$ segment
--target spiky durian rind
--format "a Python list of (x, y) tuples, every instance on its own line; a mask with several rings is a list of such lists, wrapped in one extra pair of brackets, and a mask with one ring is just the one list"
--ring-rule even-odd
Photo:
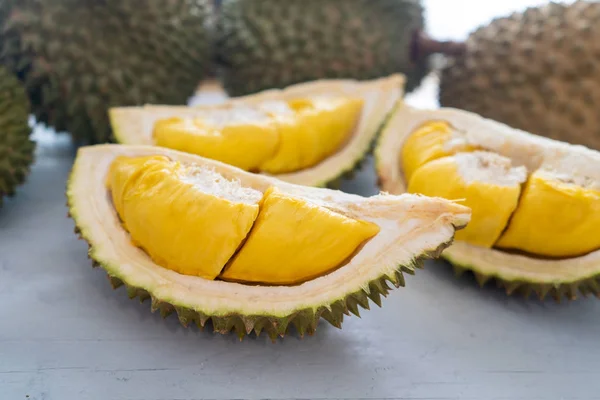
[(290, 0), (283, 2), (275, 0), (234, 1), (223, 2), (216, 30), (217, 56), (226, 90), (233, 95), (243, 95), (275, 87), (282, 87), (297, 83), (326, 78), (343, 78), (370, 79), (398, 72), (407, 74), (407, 90), (412, 91), (429, 71), (428, 60), (414, 61), (411, 57), (413, 34), (424, 26), (423, 7), (421, 0), (380, 0), (376, 2), (365, 0)]
[(100, 143), (113, 140), (106, 109), (115, 105), (135, 105), (150, 102), (161, 102), (167, 104), (184, 104), (193, 93), (212, 63), (212, 28), (211, 23), (212, 3), (208, 0), (189, 0), (158, 2), (145, 2), (144, 8), (135, 0), (78, 1), (66, 0), (54, 1), (23, 0), (0, 2), (0, 62), (16, 74), (26, 87), (33, 113), (38, 121), (60, 131), (69, 132), (77, 142)]
[(5, 67), (0, 67), (0, 207), (2, 206), (4, 197), (13, 197), (17, 187), (25, 182), (34, 159), (35, 142), (31, 138), (31, 128), (28, 123), (29, 113), (29, 103), (24, 89), (16, 78)]
[[(257, 337), (264, 331), (272, 341), (290, 334), (290, 326), (294, 327), (301, 338), (306, 334), (313, 335), (321, 318), (337, 328), (341, 329), (344, 315), (350, 316), (350, 312), (360, 318), (359, 308), (370, 310), (370, 301), (381, 307), (381, 296), (386, 297), (393, 288), (405, 287), (405, 279), (404, 274), (414, 275), (416, 269), (421, 269), (425, 260), (439, 258), (443, 251), (452, 244), (453, 238), (449, 241), (441, 244), (436, 248), (417, 257), (410, 263), (405, 265), (397, 264), (394, 275), (384, 275), (370, 282), (361, 290), (348, 294), (344, 297), (327, 304), (320, 304), (312, 307), (300, 308), (285, 316), (265, 314), (261, 315), (245, 315), (237, 313), (233, 313), (226, 315), (216, 315), (176, 304), (171, 300), (162, 298), (150, 290), (127, 283), (126, 278), (118, 273), (110, 264), (95, 258), (94, 253), (94, 248), (83, 232), (76, 226), (74, 230), (78, 237), (86, 242), (88, 246), (88, 256), (92, 261), (92, 267), (105, 269), (110, 285), (115, 289), (125, 285), (127, 294), (130, 299), (138, 298), (141, 303), (151, 299), (151, 312), (159, 311), (163, 319), (175, 312), (181, 325), (187, 328), (191, 324), (197, 325), (199, 329), (203, 330), (210, 319), (215, 333), (226, 334), (233, 332), (242, 340), (245, 336), (255, 333)], [(69, 211), (68, 217), (73, 218)], [(71, 208), (68, 200), (67, 207)]]
[(464, 109), (533, 133), (582, 145), (600, 150), (600, 117), (597, 111), (600, 94), (597, 77), (599, 72), (595, 47), (599, 31), (600, 2), (579, 0), (571, 2), (547, 2), (494, 19), (471, 32), (466, 42), (466, 51), (451, 58), (440, 74), (439, 101), (442, 106)]
[(544, 300), (549, 297), (560, 303), (562, 299), (566, 299), (570, 301), (576, 300), (579, 294), (584, 297), (593, 296), (600, 298), (600, 273), (594, 275), (569, 282), (540, 283), (532, 280), (516, 279), (507, 279), (503, 278), (501, 273), (495, 274), (487, 274), (480, 272), (476, 265), (467, 265), (456, 262), (448, 254), (443, 254), (442, 258), (446, 259), (452, 266), (456, 276), (459, 277), (468, 272), (472, 274), (480, 287), (484, 287), (488, 283), (495, 283), (497, 287), (502, 288), (508, 296), (515, 295), (520, 295), (527, 299), (534, 295), (540, 300)]

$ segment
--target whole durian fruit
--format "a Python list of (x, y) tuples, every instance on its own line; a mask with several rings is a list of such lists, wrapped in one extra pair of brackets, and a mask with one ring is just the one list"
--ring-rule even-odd
[(33, 112), (38, 120), (60, 131), (68, 131), (76, 141), (91, 143), (104, 142), (112, 139), (107, 111), (110, 106), (150, 103), (175, 104), (186, 103), (209, 68), (212, 50), (210, 17), (212, 4), (209, 0), (146, 1), (142, 3), (132, 0), (23, 0), (0, 2), (0, 60), (6, 65), (25, 83)]
[(532, 133), (600, 150), (600, 42), (600, 2), (578, 1), (571, 4), (550, 3), (497, 19), (473, 32), (466, 41), (465, 52), (449, 60), (440, 77), (440, 102), (442, 106), (464, 109)]
[(419, 0), (223, 0), (221, 5), (217, 27), (217, 58), (222, 68), (222, 76), (225, 88), (230, 95), (243, 95), (275, 87), (279, 88), (306, 81), (336, 78), (371, 79), (399, 72), (407, 76), (406, 90), (410, 91), (417, 86), (428, 71), (428, 58), (413, 59), (411, 52), (415, 37), (424, 28), (423, 8)]
[(24, 89), (16, 78), (6, 68), (0, 67), (0, 208), (5, 196), (14, 196), (16, 187), (25, 181), (34, 158), (35, 142), (30, 139), (31, 129), (28, 122), (29, 114), (29, 103)]

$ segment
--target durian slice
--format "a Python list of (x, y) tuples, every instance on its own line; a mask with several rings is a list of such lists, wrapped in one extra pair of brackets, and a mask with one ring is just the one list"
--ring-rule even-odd
[[(298, 170), (290, 171), (279, 158), (262, 165), (257, 171), (264, 175), (274, 176), (283, 181), (310, 186), (329, 186), (345, 175), (351, 173), (366, 155), (386, 118), (393, 107), (403, 96), (405, 77), (399, 73), (384, 78), (362, 81), (342, 79), (322, 80), (296, 84), (283, 89), (273, 89), (250, 95), (232, 98), (221, 104), (216, 105), (184, 106), (148, 105), (136, 107), (117, 107), (109, 109), (109, 115), (117, 143), (131, 145), (157, 145), (153, 137), (154, 127), (157, 121), (172, 118), (198, 118), (214, 112), (228, 113), (237, 108), (254, 107), (268, 103), (301, 101), (311, 100), (315, 103), (324, 103), (318, 99), (344, 97), (358, 100), (363, 104), (357, 122), (350, 111), (345, 118), (331, 118), (331, 124), (337, 125), (336, 132), (345, 132), (344, 125), (350, 122), (353, 127), (350, 134), (320, 142), (292, 145), (286, 153), (291, 154), (300, 146), (309, 150), (302, 159), (296, 159), (292, 164)], [(306, 140), (319, 136), (312, 135)], [(253, 148), (243, 148), (251, 152)], [(221, 161), (227, 161), (221, 156)]]
[[(292, 184), (271, 177), (250, 173), (223, 163), (189, 154), (155, 146), (99, 145), (79, 148), (67, 186), (67, 198), (70, 214), (80, 235), (90, 246), (89, 257), (106, 270), (114, 286), (125, 284), (131, 297), (152, 298), (152, 307), (166, 314), (176, 311), (183, 325), (194, 322), (203, 327), (210, 318), (215, 331), (224, 333), (234, 330), (241, 336), (266, 330), (271, 338), (286, 334), (293, 324), (300, 334), (313, 333), (321, 317), (340, 328), (344, 314), (358, 314), (358, 306), (368, 308), (370, 299), (380, 306), (380, 296), (387, 294), (391, 284), (397, 287), (405, 285), (402, 272), (412, 273), (420, 258), (437, 254), (452, 242), (456, 229), (466, 226), (470, 218), (470, 209), (448, 200), (407, 194), (400, 196), (382, 194), (368, 198), (323, 188), (315, 188)], [(112, 162), (120, 156), (137, 157), (162, 156), (185, 165), (193, 164), (211, 169), (229, 180), (238, 180), (243, 187), (264, 193), (273, 186), (280, 193), (302, 199), (353, 219), (375, 224), (379, 230), (341, 266), (330, 272), (297, 285), (280, 285), (268, 286), (206, 279), (201, 277), (184, 275), (158, 265), (144, 251), (133, 244), (128, 233), (121, 223), (105, 184)], [(287, 259), (280, 259), (281, 265), (285, 268)]]
[[(402, 103), (394, 111), (378, 140), (375, 151), (376, 167), (382, 189), (395, 195), (407, 192), (408, 184), (404, 174), (401, 150), (412, 134), (427, 124), (446, 121), (460, 137), (462, 143), (510, 159), (512, 167), (526, 168), (527, 174), (519, 201), (500, 238), (493, 246), (483, 246), (457, 238), (452, 246), (442, 255), (454, 265), (457, 272), (472, 270), (481, 284), (493, 278), (510, 293), (518, 291), (528, 295), (533, 291), (543, 298), (549, 294), (557, 300), (565, 296), (573, 300), (579, 293), (600, 295), (600, 245), (598, 241), (600, 202), (600, 152), (580, 146), (572, 145), (521, 131), (463, 110), (445, 108), (434, 110), (419, 110)], [(538, 184), (541, 177), (544, 182), (568, 182), (568, 187), (558, 184), (562, 191), (573, 194), (569, 201), (557, 200), (557, 194), (532, 189), (532, 183)], [(480, 218), (474, 210), (471, 224), (479, 226)], [(483, 207), (479, 201), (475, 207)]]

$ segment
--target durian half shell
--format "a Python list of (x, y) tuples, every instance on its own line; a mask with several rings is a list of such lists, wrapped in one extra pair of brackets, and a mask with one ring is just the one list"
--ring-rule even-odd
[(249, 95), (231, 98), (224, 102), (216, 105), (174, 106), (154, 105), (119, 107), (109, 109), (109, 115), (117, 143), (131, 145), (154, 145), (152, 138), (152, 130), (155, 122), (159, 119), (178, 116), (194, 116), (199, 108), (206, 109), (214, 108), (219, 109), (234, 107), (238, 104), (251, 104), (271, 100), (283, 100), (306, 96), (323, 94), (361, 96), (364, 100), (363, 110), (354, 132), (343, 146), (335, 153), (312, 167), (289, 173), (271, 175), (287, 182), (318, 187), (335, 186), (342, 177), (351, 176), (354, 170), (360, 167), (360, 163), (372, 148), (374, 141), (390, 112), (404, 94), (405, 77), (401, 74), (395, 74), (387, 77), (364, 81), (345, 79), (320, 80), (292, 85), (283, 89), (272, 89)]
[[(575, 177), (585, 177), (594, 181), (596, 186), (600, 185), (600, 153), (580, 145), (574, 145), (535, 135), (467, 111), (451, 108), (429, 109), (419, 109), (400, 103), (392, 113), (377, 142), (374, 152), (376, 169), (381, 189), (392, 194), (406, 193), (407, 188), (400, 157), (401, 149), (406, 139), (420, 126), (432, 120), (449, 122), (452, 127), (462, 132), (469, 143), (481, 146), (485, 149), (510, 158), (514, 165), (524, 165), (529, 171), (545, 168)], [(600, 250), (577, 257), (557, 259), (543, 258), (482, 247), (457, 240), (441, 255), (452, 264), (457, 275), (471, 270), (481, 286), (492, 279), (509, 294), (518, 293), (528, 297), (534, 292), (541, 300), (550, 295), (558, 302), (563, 298), (576, 299), (578, 292), (585, 296), (591, 294), (600, 296)]]
[[(89, 257), (107, 272), (113, 286), (126, 285), (130, 298), (151, 299), (153, 311), (159, 309), (165, 316), (174, 311), (183, 325), (194, 323), (203, 328), (209, 318), (216, 332), (226, 333), (234, 330), (241, 337), (252, 332), (266, 331), (272, 339), (286, 334), (293, 324), (300, 336), (314, 332), (321, 317), (340, 328), (344, 314), (359, 314), (359, 307), (369, 309), (369, 298), (378, 305), (392, 287), (404, 286), (403, 272), (412, 274), (423, 258), (435, 257), (452, 242), (455, 230), (464, 227), (470, 219), (470, 209), (448, 200), (408, 194), (399, 196), (382, 194), (366, 198), (329, 189), (300, 186), (262, 175), (249, 173), (226, 164), (189, 154), (155, 146), (134, 146), (107, 144), (79, 148), (67, 186), (67, 201), (70, 216), (74, 219), (77, 233), (89, 244)], [(155, 264), (146, 253), (132, 244), (129, 235), (121, 225), (104, 183), (110, 163), (118, 156), (164, 155), (173, 160), (211, 167), (228, 179), (237, 179), (244, 185), (264, 192), (270, 186), (274, 185), (282, 191), (303, 197), (351, 216), (376, 223), (382, 230), (369, 241), (344, 265), (325, 275), (295, 286), (256, 286), (183, 275)]]

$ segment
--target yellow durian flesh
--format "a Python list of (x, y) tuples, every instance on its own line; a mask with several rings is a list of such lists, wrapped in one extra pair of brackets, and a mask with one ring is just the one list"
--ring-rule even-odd
[(272, 119), (261, 111), (248, 107), (240, 106), (233, 109), (214, 110), (195, 117), (175, 117), (160, 119), (154, 123), (153, 138), (157, 145), (195, 154), (224, 162), (249, 171), (257, 171), (262, 164), (273, 156), (279, 145), (279, 134)]
[(283, 193), (272, 187), (266, 193), (260, 205), (261, 211), (249, 236), (241, 249), (234, 257), (221, 276), (225, 280), (258, 283), (281, 284), (293, 284), (312, 279), (334, 269), (344, 262), (362, 243), (376, 235), (380, 229), (375, 223), (352, 219), (329, 209)]
[(234, 182), (226, 181), (218, 174), (209, 170), (185, 166), (164, 157), (117, 157), (111, 166), (107, 183), (116, 209), (134, 244), (145, 250), (157, 264), (182, 274), (198, 276), (208, 279), (214, 279), (239, 246), (250, 230), (259, 211), (258, 203), (263, 194), (253, 189), (243, 188)]
[[(473, 133), (462, 138), (456, 134), (452, 140), (453, 129), (451, 123), (436, 119), (422, 124), (415, 128), (405, 140), (401, 150), (402, 157), (402, 169), (409, 192), (452, 199), (465, 198), (462, 204), (472, 208), (472, 219), (468, 226), (456, 234), (456, 239), (482, 247), (523, 252), (535, 257), (576, 257), (600, 249), (600, 236), (597, 232), (600, 221), (600, 190), (595, 186), (586, 187), (586, 179), (556, 174), (540, 168), (540, 153), (544, 147), (539, 145), (521, 148), (501, 138), (490, 138), (489, 150), (484, 141), (476, 142), (477, 134)], [(460, 170), (460, 160), (478, 159), (483, 160), (500, 159), (506, 168), (490, 169), (490, 163), (477, 165), (471, 162), (471, 167)], [(512, 176), (509, 187), (498, 183)], [(478, 179), (487, 174), (487, 182)]]
[[(281, 145), (277, 155), (263, 165), (262, 169), (266, 172), (274, 174), (288, 172), (313, 166), (332, 154), (342, 145), (352, 132), (358, 120), (364, 100), (357, 98), (339, 98), (319, 97), (311, 99), (294, 99), (287, 102), (287, 106), (293, 110), (293, 114), (279, 118), (279, 127), (282, 134)], [(272, 117), (278, 118), (277, 114), (273, 112)]]
[(156, 264), (184, 275), (192, 275), (212, 280), (219, 279), (276, 285), (295, 284), (323, 275), (341, 266), (363, 243), (377, 234), (380, 228), (375, 224), (351, 218), (325, 207), (279, 191), (273, 186), (263, 192), (242, 186), (239, 182), (228, 180), (212, 170), (172, 161), (163, 156), (129, 157), (120, 156), (112, 162), (106, 182), (114, 207), (133, 243), (145, 251)]
[(475, 150), (476, 147), (468, 144), (452, 126), (444, 121), (431, 121), (417, 128), (407, 139), (401, 148), (402, 169), (406, 180), (409, 181), (415, 171), (424, 164), (442, 157), (448, 156), (456, 153), (460, 151), (468, 151)]
[(453, 156), (442, 157), (424, 164), (413, 173), (408, 185), (408, 192), (455, 200), (465, 199), (460, 203), (472, 209), (472, 218), (467, 227), (456, 234), (456, 240), (461, 240), (484, 247), (492, 247), (503, 231), (518, 203), (522, 183), (526, 178), (526, 170), (522, 167), (512, 167), (510, 159), (488, 152), (477, 151), (472, 153), (459, 153)]
[(234, 105), (230, 108), (198, 111), (202, 115), (160, 119), (154, 123), (153, 138), (157, 145), (195, 154), (227, 163), (249, 171), (277, 174), (291, 172), (314, 166), (337, 151), (352, 134), (360, 117), (364, 101), (360, 98), (319, 96), (312, 98), (296, 98), (288, 101), (278, 100), (263, 101), (247, 105)]
[(531, 175), (525, 186), (520, 204), (503, 235), (497, 243), (498, 248), (514, 249), (550, 257), (574, 257), (600, 249), (600, 190), (586, 187), (584, 182), (574, 182), (570, 177), (562, 177), (549, 171), (538, 170)]

